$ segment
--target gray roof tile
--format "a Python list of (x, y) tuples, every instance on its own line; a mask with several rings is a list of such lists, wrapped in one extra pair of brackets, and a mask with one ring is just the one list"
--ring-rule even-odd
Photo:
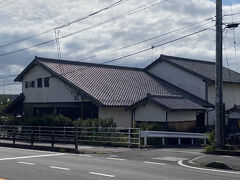
[(180, 96), (166, 96), (152, 95), (148, 98), (151, 100), (165, 107), (170, 110), (202, 110), (205, 108), (203, 108), (199, 105), (188, 100)]
[[(193, 102), (205, 107), (206, 106), (213, 106), (207, 102), (172, 85), (167, 82), (160, 79), (146, 72), (142, 69), (138, 68), (133, 68), (99, 64), (85, 63), (73, 61), (56, 60), (52, 59), (36, 57), (35, 63), (42, 65), (46, 69), (50, 71), (60, 78), (79, 89), (90, 97), (95, 100), (102, 105), (109, 106), (128, 106), (133, 104), (146, 97), (147, 92), (148, 93), (160, 95), (180, 95)], [(16, 79), (17, 81), (21, 81), (23, 76), (31, 67), (30, 64)]]
[[(190, 71), (206, 78), (210, 80), (215, 81), (215, 62), (202, 61), (200, 60), (190, 59), (177, 57), (162, 55), (161, 56), (159, 59), (160, 60), (166, 60), (176, 64)], [(237, 72), (232, 70), (225, 67), (223, 67), (223, 81), (228, 82), (240, 83), (240, 73)]]

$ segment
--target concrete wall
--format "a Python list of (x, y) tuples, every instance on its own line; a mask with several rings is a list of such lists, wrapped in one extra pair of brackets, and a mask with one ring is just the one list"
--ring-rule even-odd
[(101, 119), (112, 118), (117, 125), (117, 127), (123, 127), (127, 128), (131, 127), (132, 123), (131, 116), (131, 112), (129, 111), (125, 111), (124, 108), (118, 107), (99, 107), (99, 118)]
[(175, 85), (176, 86), (181, 88), (203, 99), (205, 99), (205, 82), (201, 79), (196, 76), (195, 76), (190, 73), (184, 71), (168, 63), (164, 62), (160, 62), (148, 70), (151, 73), (159, 77), (160, 78), (165, 80)]
[(227, 117), (234, 119), (240, 119), (240, 113), (238, 112), (233, 112), (229, 113), (229, 116)]
[(168, 112), (168, 122), (183, 122), (192, 121), (196, 121), (196, 111), (170, 111), (172, 112)]
[[(240, 104), (240, 84), (237, 84), (223, 83), (223, 101), (225, 104), (225, 109), (227, 110), (233, 107), (235, 104), (238, 105)], [(210, 85), (212, 86), (208, 86), (208, 101), (213, 104), (215, 104), (215, 85)], [(208, 115), (209, 119), (209, 124), (214, 126), (216, 117), (215, 113), (217, 113), (214, 111), (210, 111)]]
[(144, 105), (139, 107), (135, 110), (135, 121), (143, 121), (160, 122), (166, 122), (166, 111), (163, 110), (157, 106), (152, 103), (148, 103)]
[[(76, 93), (61, 80), (55, 77), (50, 78), (49, 82), (50, 86), (48, 87), (44, 87), (44, 82), (42, 88), (37, 88), (37, 78), (44, 78), (52, 76), (49, 72), (44, 69), (39, 65), (35, 65), (34, 67), (30, 69), (28, 73), (23, 77), (22, 90), (23, 94), (24, 92), (25, 98), (24, 103), (35, 103), (62, 102), (77, 102), (81, 101), (81, 97), (77, 96), (77, 99), (75, 99)], [(25, 88), (25, 81), (31, 81), (34, 80), (35, 82), (35, 88)]]
[[(159, 106), (149, 102), (142, 106), (138, 107), (135, 111), (135, 121), (142, 121), (161, 122), (166, 122), (166, 111), (160, 108)], [(167, 121), (170, 122), (181, 122), (192, 121), (196, 121), (196, 111), (171, 111), (167, 112)]]

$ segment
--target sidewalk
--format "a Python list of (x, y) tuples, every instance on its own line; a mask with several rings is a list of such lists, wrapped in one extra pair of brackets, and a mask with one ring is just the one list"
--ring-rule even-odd
[(197, 164), (198, 165), (202, 166), (206, 166), (211, 163), (216, 162), (223, 163), (229, 167), (234, 170), (236, 170), (240, 171), (240, 156), (236, 156), (222, 155), (204, 154), (202, 155), (197, 157), (189, 161), (189, 163)]
[[(75, 145), (73, 144), (60, 144), (56, 143), (54, 144), (54, 148), (52, 148), (50, 143), (40, 143), (36, 142), (33, 147), (27, 142), (28, 143), (18, 141), (14, 146), (12, 143), (12, 141), (6, 140), (0, 140), (0, 146), (14, 147), (30, 149), (46, 150), (50, 150), (64, 152), (75, 152)], [(113, 154), (118, 153), (131, 151), (132, 150), (131, 148), (123, 147), (115, 147), (103, 146), (85, 145), (79, 145), (78, 148), (78, 152), (84, 154)]]

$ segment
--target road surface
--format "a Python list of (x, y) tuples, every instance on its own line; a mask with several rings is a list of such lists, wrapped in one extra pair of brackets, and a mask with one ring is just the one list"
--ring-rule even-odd
[(0, 180), (76, 180), (109, 180), (113, 179), (122, 180), (209, 180), (233, 180), (240, 179), (240, 172), (232, 173), (227, 173), (223, 171), (215, 171), (186, 167), (178, 164), (185, 158), (169, 157), (171, 156), (166, 157), (143, 159), (135, 159), (119, 157), (116, 155), (100, 155), (78, 154), (72, 154), (41, 151), (19, 149), (0, 147)]

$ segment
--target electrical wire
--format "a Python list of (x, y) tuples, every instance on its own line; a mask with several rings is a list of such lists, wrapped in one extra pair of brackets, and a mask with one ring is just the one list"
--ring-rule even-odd
[[(121, 59), (129, 57), (135, 55), (148, 51), (161, 46), (177, 41), (178, 41), (185, 38), (189, 37), (202, 32), (206, 31), (208, 29), (201, 29), (203, 30), (196, 31), (192, 33), (185, 35), (175, 39), (171, 40), (170, 41), (159, 44), (153, 47), (146, 48), (129, 54), (127, 55), (122, 56), (111, 60), (106, 61), (100, 64), (107, 64), (111, 62), (117, 61)], [(63, 73), (60, 73), (60, 75), (66, 75), (77, 71), (82, 70), (87, 67), (82, 67), (84, 68), (79, 68), (79, 69)], [(22, 84), (20, 83), (8, 83), (10, 84), (5, 84), (5, 86), (18, 84)], [(2, 86), (1, 84), (0, 86)]]
[(78, 61), (83, 61), (93, 58), (97, 56), (100, 56), (108, 54), (124, 49), (137, 45), (153, 40), (157, 38), (159, 38), (163, 36), (169, 35), (170, 34), (175, 33), (179, 31), (183, 30), (189, 27), (191, 27), (200, 23), (214, 19), (212, 18), (208, 18), (194, 23), (192, 23), (186, 26), (184, 26), (180, 28), (164, 33), (148, 38), (141, 41), (135, 42), (125, 46), (123, 46), (119, 48), (117, 48), (113, 50), (111, 50), (107, 52), (101, 53), (81, 59)]
[(11, 77), (15, 77), (19, 75), (17, 74), (13, 75), (3, 76), (0, 76), (0, 79), (6, 79)]
[[(147, 42), (151, 40), (165, 36), (170, 34), (175, 33), (181, 30), (183, 30), (189, 27), (191, 27), (198, 24), (208, 21), (212, 20), (214, 18), (206, 18), (208, 19), (201, 20), (190, 24), (179, 28), (171, 31), (160, 34), (156, 36), (151, 37), (141, 41), (135, 42), (125, 46), (106, 52), (92, 56), (87, 57), (79, 60), (77, 61), (83, 61), (93, 58), (97, 56), (100, 56), (108, 54), (119, 51), (120, 50), (128, 48), (142, 43)], [(2, 79), (10, 77), (15, 77), (18, 75), (16, 74), (17, 75), (12, 75), (3, 77), (0, 77), (0, 79), (3, 78)], [(191, 28), (191, 30), (197, 28), (195, 27), (193, 28)], [(204, 25), (205, 25), (209, 23), (205, 23)], [(188, 30), (184, 32), (190, 31)], [(165, 39), (163, 40), (167, 40), (169, 39)]]
[(14, 0), (16, 1), (13, 1), (5, 5), (0, 7), (0, 9), (1, 9), (8, 6), (17, 2), (19, 0)]
[[(100, 26), (126, 17), (134, 14), (145, 10), (151, 8), (157, 4), (166, 2), (169, 0), (162, 0), (160, 1), (158, 0), (153, 3), (150, 4), (148, 3), (132, 10), (127, 12), (104, 21), (80, 30), (74, 32), (64, 36), (59, 39), (61, 39), (66, 38), (73, 35), (90, 30)], [(40, 33), (34, 34), (28, 37), (6, 44), (0, 46), (0, 48), (6, 47), (14, 44), (19, 43), (44, 34), (52, 31), (54, 29), (50, 29)], [(10, 54), (27, 50), (32, 48), (35, 47), (47, 44), (55, 41), (55, 39), (51, 39), (53, 40), (46, 41), (42, 43), (40, 43), (34, 46), (32, 46), (28, 48), (23, 48), (15, 51), (11, 51), (7, 53), (5, 53), (1, 55), (0, 56), (10, 55)]]
[[(203, 30), (196, 31), (192, 33), (185, 35), (169, 41), (167, 42), (162, 43), (157, 45), (153, 47), (152, 46), (138, 51), (133, 52), (128, 54), (111, 60), (105, 61), (99, 64), (107, 64), (113, 62), (118, 61), (122, 59), (136, 55), (153, 49), (156, 48), (160, 47), (173, 42), (178, 41), (185, 38), (189, 37), (202, 32), (206, 31), (208, 29), (201, 29)], [(60, 72), (60, 75), (65, 75), (75, 72), (82, 70), (87, 67), (82, 67), (84, 68), (79, 68), (79, 69), (63, 73), (61, 74)], [(77, 60), (76, 62), (78, 62)]]
[(122, 4), (122, 3), (130, 0), (120, 0), (104, 8), (99, 10), (84, 17), (79, 18), (75, 20), (62, 25), (45, 31), (39, 33), (33, 34), (25, 38), (15, 41), (11, 42), (6, 44), (0, 45), (0, 48), (7, 47), (11, 45), (19, 43), (33, 38), (50, 32), (53, 30), (58, 29), (60, 29), (64, 27), (70, 26), (70, 25), (78, 22), (82, 20), (84, 20), (90, 17), (99, 13), (107, 10), (118, 5)]

